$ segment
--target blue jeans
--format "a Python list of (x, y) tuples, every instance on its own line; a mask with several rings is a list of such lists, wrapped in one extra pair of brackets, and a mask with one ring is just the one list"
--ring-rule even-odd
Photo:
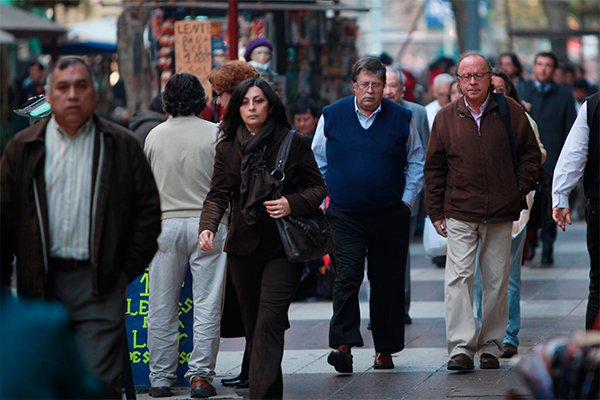
[[(511, 245), (510, 266), (510, 271), (508, 291), (508, 302), (509, 314), (505, 337), (503, 343), (512, 345), (518, 348), (519, 342), (518, 335), (520, 328), (520, 299), (521, 277), (521, 263), (527, 229), (525, 227), (516, 237), (512, 239)], [(481, 324), (482, 313), (481, 304), (482, 294), (480, 270), (478, 256), (477, 258), (473, 289), (473, 293), (477, 319)]]

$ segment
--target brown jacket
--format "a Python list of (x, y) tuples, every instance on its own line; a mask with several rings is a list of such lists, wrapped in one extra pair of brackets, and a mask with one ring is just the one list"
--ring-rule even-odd
[[(161, 230), (159, 196), (152, 173), (140, 145), (131, 132), (115, 124), (94, 116), (96, 130), (94, 150), (92, 198), (94, 203), (90, 224), (90, 260), (94, 273), (93, 291), (97, 294), (111, 293), (122, 274), (130, 281), (144, 271), (157, 249), (157, 238)], [(9, 142), (3, 155), (0, 173), (0, 202), (2, 238), (0, 267), (3, 287), (10, 286), (12, 257), (16, 255), (17, 288), (20, 295), (31, 297), (47, 297), (49, 233), (44, 172), (45, 144), (45, 131), (49, 117), (19, 133)]]
[(507, 98), (517, 156), (518, 169), (516, 177), (512, 161), (510, 144), (493, 95), (484, 112), (479, 130), (471, 112), (466, 108), (463, 97), (441, 109), (436, 116), (432, 129), (427, 151), (424, 171), (425, 179), (425, 205), (432, 222), (447, 217), (469, 222), (492, 223), (518, 220), (521, 201), (528, 192), (533, 189), (539, 172), (541, 156), (538, 144), (523, 109), (513, 99)]
[[(202, 208), (199, 232), (206, 230), (216, 232), (220, 220), (227, 207), (231, 206), (228, 235), (225, 247), (226, 252), (238, 255), (247, 255), (253, 252), (258, 246), (260, 242), (260, 224), (252, 225), (246, 224), (242, 216), (240, 206), (240, 179), (241, 155), (240, 144), (237, 137), (230, 141), (222, 141), (217, 145), (214, 171), (211, 183), (211, 187)], [(318, 208), (327, 194), (327, 189), (313, 156), (308, 140), (296, 133), (292, 141), (286, 166), (282, 192), (283, 196), (288, 200), (293, 215), (300, 216), (307, 215)], [(265, 157), (267, 166), (271, 171), (274, 167), (280, 145), (287, 132), (286, 128), (275, 129), (272, 137), (265, 150)], [(298, 193), (300, 187), (305, 189)]]

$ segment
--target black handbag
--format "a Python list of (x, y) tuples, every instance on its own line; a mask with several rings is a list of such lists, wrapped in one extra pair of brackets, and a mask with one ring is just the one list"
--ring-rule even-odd
[[(303, 217), (289, 215), (275, 220), (287, 258), (291, 262), (296, 263), (316, 259), (330, 252), (333, 247), (333, 241), (331, 235), (329, 224), (323, 212), (319, 208), (311, 214)], [(274, 194), (274, 198), (277, 199), (281, 197), (281, 192), (285, 175), (284, 170), (287, 160), (292, 139), (296, 131), (291, 129), (282, 142), (278, 154), (275, 168), (271, 174), (276, 182)]]

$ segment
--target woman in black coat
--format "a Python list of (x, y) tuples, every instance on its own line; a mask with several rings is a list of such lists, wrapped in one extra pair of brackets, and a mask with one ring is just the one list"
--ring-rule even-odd
[(326, 188), (307, 140), (298, 135), (293, 138), (286, 166), (281, 199), (273, 199), (274, 183), (272, 175), (280, 145), (290, 128), (284, 105), (273, 89), (261, 78), (252, 78), (241, 83), (233, 92), (221, 126), (222, 136), (218, 144), (211, 187), (203, 206), (200, 225), (199, 243), (202, 251), (212, 251), (212, 241), (220, 220), (227, 207), (231, 207), (228, 235), (224, 250), (228, 253), (228, 266), (240, 302), (247, 340), (250, 345), (250, 398), (283, 398), (283, 382), (281, 368), (285, 331), (289, 326), (287, 312), (301, 277), (302, 263), (290, 264), (285, 255), (275, 221), (288, 215), (307, 216), (319, 207), (326, 195)]

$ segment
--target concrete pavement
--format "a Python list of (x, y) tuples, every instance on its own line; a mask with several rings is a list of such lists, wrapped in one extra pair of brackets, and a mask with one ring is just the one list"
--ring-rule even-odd
[[(292, 304), (290, 311), (291, 326), (286, 335), (286, 349), (282, 366), (284, 375), (284, 398), (290, 399), (502, 399), (510, 391), (525, 398), (533, 398), (515, 367), (517, 359), (501, 360), (500, 370), (480, 370), (475, 359), (476, 370), (471, 373), (450, 373), (446, 370), (447, 354), (445, 337), (443, 297), (443, 269), (437, 268), (425, 258), (421, 241), (411, 243), (412, 271), (412, 293), (411, 316), (414, 324), (406, 326), (406, 349), (392, 357), (397, 368), (390, 370), (372, 370), (374, 353), (370, 331), (366, 329), (368, 318), (368, 305), (365, 289), (361, 293), (362, 332), (366, 347), (353, 349), (355, 373), (346, 375), (338, 374), (325, 361), (330, 350), (327, 344), (329, 319), (332, 313), (331, 302), (305, 302)], [(585, 224), (577, 221), (573, 226), (569, 226), (566, 233), (560, 232), (555, 248), (555, 265), (551, 268), (540, 268), (540, 255), (524, 266), (522, 271), (521, 324), (519, 356), (527, 357), (535, 346), (554, 337), (571, 335), (584, 327), (589, 280), (588, 275), (589, 262), (585, 242)], [(244, 344), (243, 339), (223, 339), (217, 362), (215, 385), (218, 395), (211, 398), (248, 398), (248, 390), (236, 390), (220, 386), (220, 378), (238, 375)], [(189, 388), (175, 388), (175, 399), (189, 398)], [(138, 393), (138, 399), (150, 398), (146, 393)]]

